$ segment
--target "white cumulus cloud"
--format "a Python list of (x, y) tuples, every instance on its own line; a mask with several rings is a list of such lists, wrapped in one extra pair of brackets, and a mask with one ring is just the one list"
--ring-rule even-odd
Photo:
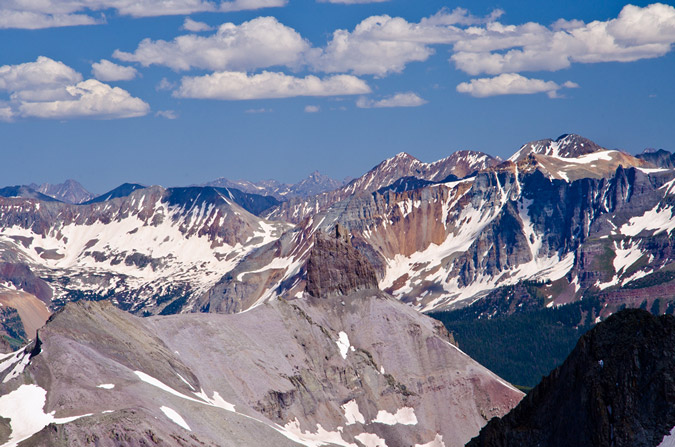
[(12, 28), (25, 29), (39, 29), (57, 27), (92, 25), (102, 23), (101, 19), (84, 14), (63, 14), (45, 13), (38, 11), (33, 11), (26, 9), (7, 9), (5, 5), (0, 5), (0, 29)]
[(43, 90), (52, 88), (56, 88), (78, 82), (82, 80), (82, 76), (70, 67), (59, 61), (55, 61), (43, 56), (39, 56), (35, 62), (31, 62), (15, 65), (8, 65), (0, 66), (0, 90), (5, 90), (13, 92), (28, 90)]
[(274, 7), (284, 7), (288, 2), (288, 0), (236, 0), (232, 1), (225, 1), (220, 4), (219, 10), (223, 12), (228, 12), (246, 10), (253, 10)]
[(307, 105), (306, 107), (305, 105), (304, 111), (307, 113), (317, 113), (320, 111), (320, 107), (315, 105)]
[(402, 71), (409, 62), (424, 61), (435, 52), (428, 44), (435, 43), (449, 43), (457, 39), (458, 30), (452, 28), (412, 24), (401, 18), (384, 15), (369, 17), (357, 25), (353, 31), (336, 30), (325, 48), (307, 56), (311, 65), (318, 70), (328, 72), (351, 72), (357, 74), (369, 74), (381, 76)]
[(160, 110), (155, 113), (155, 116), (160, 117), (171, 120), (174, 120), (178, 118), (178, 114), (173, 110)]
[(106, 81), (110, 82), (115, 81), (125, 81), (134, 79), (137, 75), (137, 71), (134, 67), (126, 66), (121, 66), (103, 58), (101, 61), (92, 64), (92, 72), (95, 78), (101, 81)]
[(242, 72), (219, 72), (202, 76), (182, 78), (180, 87), (173, 94), (178, 97), (229, 100), (244, 100), (270, 98), (283, 98), (301, 96), (330, 96), (351, 95), (369, 93), (370, 89), (365, 81), (350, 75), (335, 75), (322, 79), (316, 76), (296, 77), (281, 73), (264, 71), (259, 74), (252, 75)]
[(213, 28), (209, 25), (203, 22), (199, 22), (191, 19), (192, 18), (186, 17), (181, 28), (188, 31), (194, 32), (198, 32), (211, 31)]
[(289, 0), (235, 0), (227, 1), (205, 0), (1, 0), (0, 5), (0, 28), (18, 28), (33, 29), (68, 26), (87, 25), (103, 23), (102, 12), (108, 9), (114, 9), (118, 14), (136, 17), (145, 17), (169, 15), (184, 15), (201, 12), (227, 12), (285, 6)]
[(390, 0), (318, 0), (318, 2), (323, 3), (345, 4), (357, 4), (376, 3), (385, 2)]
[(675, 7), (658, 3), (642, 7), (626, 5), (616, 19), (586, 23), (578, 20), (567, 21), (559, 19), (551, 28), (535, 23), (513, 26), (491, 23), (484, 27), (473, 27), (466, 30), (465, 36), (454, 44), (452, 60), (457, 68), (471, 75), (509, 73), (545, 70), (554, 71), (566, 68), (575, 63), (627, 62), (663, 56), (670, 51), (675, 40)]
[(362, 97), (358, 99), (356, 105), (360, 108), (383, 108), (406, 107), (417, 107), (425, 104), (428, 102), (413, 92), (407, 92), (405, 93), (397, 93), (391, 96), (379, 100), (375, 100)]
[(19, 116), (58, 119), (81, 118), (89, 117), (104, 119), (139, 117), (146, 115), (149, 111), (149, 105), (140, 99), (133, 97), (126, 91), (117, 87), (112, 87), (94, 79), (90, 79), (66, 88), (69, 98), (50, 101), (31, 102), (25, 101), (18, 105)]
[(558, 96), (558, 91), (562, 88), (577, 88), (578, 84), (568, 81), (561, 85), (557, 84), (556, 82), (537, 79), (532, 79), (513, 73), (509, 73), (490, 78), (473, 79), (469, 82), (460, 83), (456, 88), (459, 93), (466, 93), (475, 97), (485, 97), (501, 95), (518, 94), (523, 94), (546, 93), (549, 97), (554, 98)]
[(126, 90), (110, 86), (95, 79), (83, 80), (81, 74), (59, 61), (41, 56), (35, 61), (16, 65), (0, 66), (0, 91), (9, 92), (9, 101), (0, 104), (0, 119), (9, 120), (24, 117), (32, 117), (53, 119), (88, 118), (110, 119), (117, 118), (128, 118), (146, 115), (150, 109), (149, 105), (142, 100), (131, 96)]
[(188, 35), (180, 36), (171, 41), (144, 39), (133, 53), (116, 50), (113, 57), (128, 62), (137, 62), (146, 67), (153, 64), (167, 66), (175, 70), (187, 70), (194, 68), (213, 70), (248, 70), (280, 65), (294, 66), (299, 63), (304, 52), (309, 49), (309, 44), (295, 30), (280, 23), (273, 17), (259, 17), (238, 25), (231, 23), (225, 23), (218, 28), (217, 32), (210, 36)]

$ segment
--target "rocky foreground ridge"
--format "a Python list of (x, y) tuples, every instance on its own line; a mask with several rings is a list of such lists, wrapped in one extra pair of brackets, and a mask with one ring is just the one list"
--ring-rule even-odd
[(622, 311), (613, 315), (582, 337), (564, 364), (556, 369), (526, 396), (517, 407), (504, 417), (491, 420), (481, 431), (480, 435), (469, 443), (467, 447), (589, 446), (644, 447), (671, 446), (675, 440), (675, 317), (668, 315), (657, 317), (640, 309)]
[(360, 269), (369, 269), (367, 260), (352, 246), (347, 235), (339, 231), (340, 239), (325, 234), (313, 248), (308, 269), (307, 292), (295, 298), (266, 301), (246, 312), (233, 315), (200, 313), (140, 318), (120, 310), (107, 302), (72, 302), (53, 315), (30, 346), (4, 357), (0, 366), (0, 444), (21, 442), (21, 446), (150, 445), (179, 446), (301, 446), (463, 446), (492, 417), (505, 415), (523, 395), (460, 351), (442, 325), (377, 289), (375, 281), (362, 280)]

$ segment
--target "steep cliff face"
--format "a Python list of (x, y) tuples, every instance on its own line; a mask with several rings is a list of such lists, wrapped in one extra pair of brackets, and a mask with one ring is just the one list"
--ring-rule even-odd
[(471, 447), (526, 446), (643, 446), (657, 447), (675, 426), (675, 318), (669, 315), (656, 317), (643, 310), (626, 310), (613, 315), (582, 337), (566, 361), (527, 395), (517, 407), (503, 418), (490, 421), (480, 434), (467, 445)]
[(376, 275), (374, 270), (367, 260), (350, 243), (350, 236), (342, 226), (337, 225), (335, 229), (336, 233), (332, 237), (321, 232), (316, 233), (314, 243), (307, 264), (306, 292), (313, 297), (320, 298), (326, 298), (337, 295), (347, 295), (364, 290), (374, 290), (378, 288)]

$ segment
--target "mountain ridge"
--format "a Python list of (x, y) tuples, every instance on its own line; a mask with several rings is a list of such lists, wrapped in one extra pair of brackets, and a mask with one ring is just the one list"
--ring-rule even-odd
[(604, 445), (646, 447), (657, 447), (675, 426), (675, 381), (671, 375), (674, 368), (675, 317), (668, 315), (656, 317), (643, 310), (633, 309), (616, 313), (581, 337), (575, 348), (567, 359), (528, 394), (514, 410), (502, 418), (491, 420), (478, 437), (468, 443), (467, 447), (527, 446), (544, 445), (553, 447), (574, 445), (582, 447)]

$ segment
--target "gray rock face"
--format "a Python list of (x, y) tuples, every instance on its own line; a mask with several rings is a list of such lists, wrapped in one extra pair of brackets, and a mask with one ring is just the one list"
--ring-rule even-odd
[[(376, 439), (390, 447), (428, 443), (436, 439), (448, 447), (464, 445), (490, 417), (504, 415), (523, 396), (455, 348), (441, 324), (378, 291), (363, 291), (319, 300), (309, 297), (287, 301), (279, 299), (238, 315), (190, 314), (140, 319), (103, 302), (71, 302), (49, 320), (25, 359), (20, 353), (2, 374), (6, 379), (0, 386), (0, 399), (11, 402), (30, 394), (39, 398), (22, 400), (37, 415), (55, 412), (53, 417), (36, 418), (27, 434), (26, 445), (76, 446), (81, 445), (181, 445), (258, 446), (316, 445), (320, 442), (350, 446)], [(0, 416), (11, 419), (7, 424), (9, 435), (14, 436), (20, 423), (0, 407)], [(81, 416), (72, 422), (65, 418)], [(25, 368), (15, 366), (27, 361)]]
[(613, 315), (581, 338), (576, 347), (562, 366), (556, 369), (528, 394), (518, 406), (503, 418), (491, 420), (467, 446), (471, 447), (542, 446), (576, 446), (657, 447), (675, 425), (675, 318), (670, 315), (656, 317), (643, 310), (626, 310)]

